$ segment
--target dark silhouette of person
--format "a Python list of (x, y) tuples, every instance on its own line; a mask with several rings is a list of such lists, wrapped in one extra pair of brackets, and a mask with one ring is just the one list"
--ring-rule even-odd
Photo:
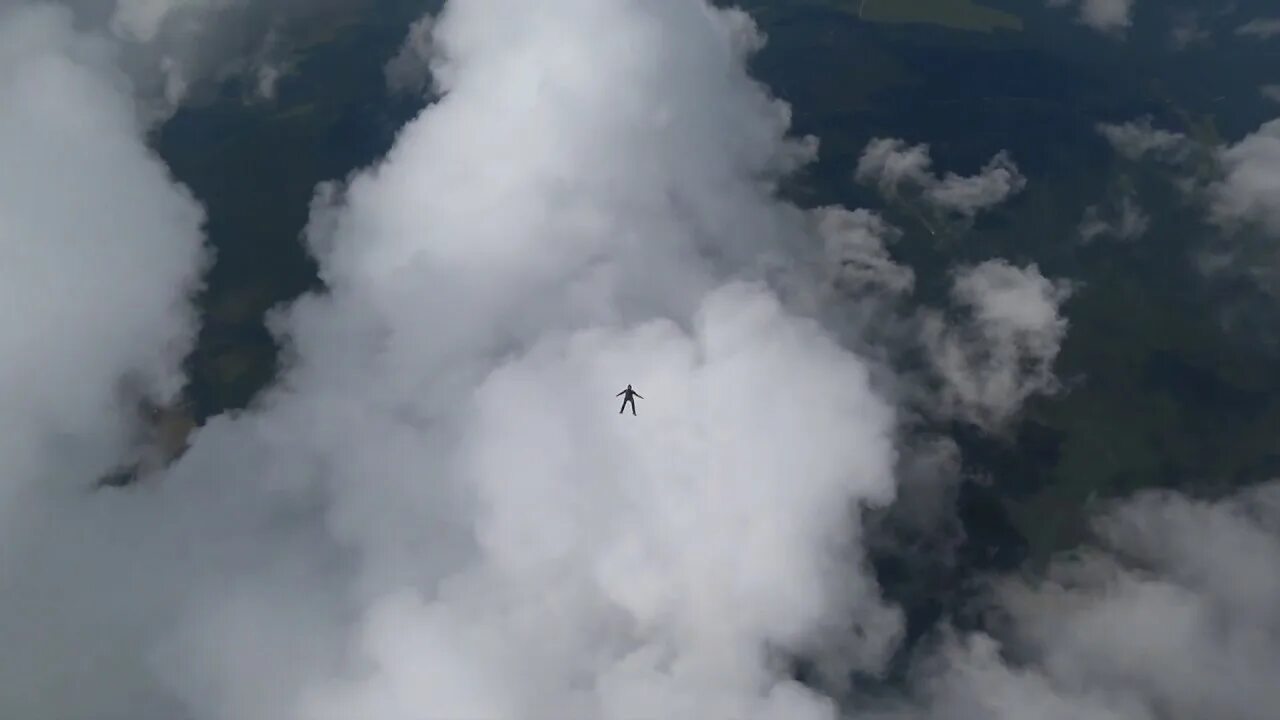
[(642, 395), (632, 389), (630, 384), (621, 392), (614, 397), (625, 395), (619, 414), (622, 414), (626, 407), (628, 402), (631, 403), (631, 408), (634, 416), (636, 413), (634, 397), (639, 397), (644, 400)]

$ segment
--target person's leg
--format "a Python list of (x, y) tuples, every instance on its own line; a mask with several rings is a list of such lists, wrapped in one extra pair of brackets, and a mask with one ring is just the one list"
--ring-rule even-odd
[(624, 397), (624, 399), (620, 408), (619, 413), (620, 414), (622, 414), (626, 407), (627, 401)]
[(632, 397), (631, 402), (631, 407), (633, 412), (633, 416), (636, 415), (636, 410), (634, 400)]

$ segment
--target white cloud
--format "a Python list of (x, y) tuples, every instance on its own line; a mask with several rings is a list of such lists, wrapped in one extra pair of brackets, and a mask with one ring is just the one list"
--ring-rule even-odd
[(1250, 21), (1240, 26), (1236, 30), (1236, 34), (1251, 36), (1260, 39), (1267, 39), (1280, 34), (1280, 18), (1259, 18)]
[(1219, 224), (1230, 227), (1243, 223), (1256, 223), (1271, 233), (1280, 235), (1280, 118), (1264, 124), (1256, 131), (1235, 144), (1219, 149), (1218, 158), (1224, 178), (1209, 186), (1212, 219)]
[[(1099, 32), (1109, 34), (1122, 34), (1131, 26), (1135, 0), (1079, 0), (1078, 21), (1083, 24)], [(1047, 0), (1046, 4), (1051, 7), (1062, 7), (1072, 4), (1076, 0)]]
[(998, 153), (974, 176), (964, 177), (951, 173), (940, 179), (932, 171), (928, 144), (907, 145), (902, 139), (876, 138), (869, 142), (859, 160), (854, 176), (860, 183), (875, 183), (884, 194), (894, 197), (905, 187), (915, 186), (922, 190), (925, 201), (931, 205), (969, 217), (997, 205), (1026, 187), (1026, 179), (1004, 151)]
[(1153, 128), (1151, 117), (1145, 116), (1132, 121), (1117, 124), (1099, 123), (1096, 127), (1097, 131), (1106, 138), (1116, 151), (1130, 160), (1140, 159), (1149, 154), (1153, 155), (1162, 160), (1177, 162), (1187, 157), (1191, 148), (1191, 142), (1188, 137), (1180, 133)]
[(993, 260), (957, 271), (952, 289), (953, 300), (971, 315), (965, 323), (950, 327), (939, 313), (925, 312), (922, 333), (931, 364), (943, 383), (938, 406), (934, 409), (939, 415), (958, 417), (995, 433), (1003, 429), (1030, 396), (1055, 392), (1059, 385), (1052, 368), (1068, 326), (1058, 309), (1072, 292), (1069, 282), (1047, 280), (1034, 264), (1022, 269), (1001, 260)]
[(1260, 93), (1267, 99), (1280, 103), (1280, 84), (1269, 84), (1263, 86), (1259, 89)]

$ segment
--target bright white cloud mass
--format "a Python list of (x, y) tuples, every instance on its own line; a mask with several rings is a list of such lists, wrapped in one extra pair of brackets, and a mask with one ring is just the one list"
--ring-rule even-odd
[[(914, 279), (885, 249), (897, 233), (875, 214), (833, 207), (810, 213), (777, 198), (779, 180), (814, 157), (816, 140), (789, 138), (789, 110), (746, 74), (745, 58), (763, 42), (748, 16), (693, 0), (455, 0), (417, 32), (441, 98), (403, 129), (383, 163), (318, 190), (306, 238), (329, 290), (302, 298), (273, 318), (290, 366), (251, 410), (212, 419), (164, 476), (122, 492), (90, 492), (92, 479), (130, 457), (130, 398), (121, 383), (163, 402), (183, 385), (178, 365), (193, 336), (190, 298), (204, 266), (200, 208), (145, 146), (141, 104), (150, 89), (132, 75), (121, 27), (154, 31), (156, 5), (133, 1), (77, 31), (59, 5), (12, 3), (0, 12), (0, 288), (0, 388), (5, 462), (0, 474), (0, 717), (82, 720), (419, 720), (439, 717), (836, 719), (840, 700), (791, 680), (786, 661), (796, 653), (822, 658), (826, 673), (881, 672), (902, 636), (902, 614), (884, 600), (864, 557), (860, 509), (894, 501), (900, 417), (865, 363), (804, 312), (803, 288), (840, 266), (850, 281), (905, 294)], [(980, 636), (921, 665), (919, 692), (901, 701), (905, 717), (1018, 718), (1048, 707), (1055, 717), (1255, 717), (1274, 700), (1260, 679), (1280, 643), (1249, 628), (1276, 626), (1277, 589), (1259, 569), (1276, 558), (1275, 500), (1208, 507), (1168, 498), (1119, 509), (1106, 527), (1118, 551), (1082, 584), (1001, 594), (1033, 666), (1007, 666)], [(955, 273), (954, 300), (970, 314), (959, 326), (936, 318), (925, 336), (952, 412), (984, 424), (1003, 422), (1029, 394), (1051, 390), (1069, 284), (993, 259)], [(1026, 181), (1001, 153), (977, 177), (934, 176), (915, 149), (891, 148), (877, 168), (920, 184), (930, 202), (969, 216), (1019, 190)], [(1105, 674), (1104, 652), (1153, 629), (1137, 620), (1150, 608), (1166, 611), (1174, 631), (1129, 656), (1141, 669)], [(1221, 692), (1211, 676), (1183, 681), (1199, 653), (1243, 674), (1244, 697)], [(644, 396), (638, 417), (616, 418), (613, 394), (630, 381)], [(1145, 551), (1148, 571), (1129, 570), (1118, 558)], [(1209, 541), (1187, 539), (1207, 522)], [(1237, 559), (1219, 568), (1211, 551)]]

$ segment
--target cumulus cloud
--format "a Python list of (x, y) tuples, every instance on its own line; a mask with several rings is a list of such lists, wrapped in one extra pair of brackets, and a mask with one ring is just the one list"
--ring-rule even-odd
[(1151, 116), (1144, 116), (1135, 120), (1117, 124), (1099, 123), (1095, 128), (1112, 146), (1118, 153), (1131, 160), (1138, 160), (1150, 154), (1164, 161), (1177, 162), (1186, 158), (1192, 147), (1190, 139), (1182, 133), (1153, 128)]
[(1223, 177), (1209, 187), (1212, 217), (1215, 222), (1230, 227), (1245, 223), (1255, 223), (1273, 234), (1280, 235), (1280, 118), (1267, 123), (1237, 143), (1219, 149), (1217, 155)]
[(1268, 39), (1274, 36), (1280, 35), (1280, 18), (1259, 18), (1250, 21), (1236, 28), (1236, 33), (1240, 35), (1250, 36), (1259, 39)]
[[(158, 391), (177, 387), (172, 354), (187, 328), (179, 309), (198, 243), (198, 212), (145, 153), (126, 95), (85, 68), (72, 89), (101, 93), (87, 109), (22, 73), (12, 83), (33, 102), (5, 104), (0, 115), (24, 120), (14, 151), (42, 148), (11, 183), (39, 179), (82, 212), (22, 196), (2, 217), (4, 237), (41, 237), (21, 252), (86, 252), (84, 273), (67, 275), (68, 262), (34, 261), (27, 296), (70, 302), (55, 331), (13, 314), (9, 424), (46, 429), (8, 436), (15, 489), (5, 501), (0, 714), (17, 717), (353, 720), (462, 716), (835, 718), (833, 701), (789, 679), (787, 660), (797, 652), (823, 657), (833, 673), (880, 671), (902, 626), (864, 566), (859, 509), (892, 501), (896, 412), (872, 389), (867, 365), (771, 286), (777, 267), (825, 242), (809, 213), (775, 198), (779, 179), (813, 157), (814, 143), (787, 138), (790, 111), (745, 74), (745, 58), (761, 41), (746, 15), (694, 3), (457, 1), (449, 4), (430, 29), (439, 99), (404, 129), (384, 163), (318, 193), (307, 238), (327, 286), (274, 316), (290, 367), (253, 410), (211, 420), (157, 485), (91, 495), (72, 485), (119, 455), (104, 439), (76, 452), (67, 428), (102, 439), (110, 381), (124, 369), (151, 375)], [(39, 15), (11, 23), (1, 53), (39, 51)], [(638, 418), (615, 416), (613, 393), (631, 382), (645, 395)], [(72, 144), (76, 131), (132, 138), (115, 158), (107, 145)], [(130, 168), (151, 186), (91, 205), (96, 192), (128, 193)], [(842, 232), (883, 232), (866, 215)], [(82, 222), (59, 246), (48, 228)], [(73, 72), (76, 63), (55, 56), (47, 73)], [(24, 117), (42, 107), (63, 125)], [(109, 178), (79, 168), (100, 159)], [(63, 127), (43, 146), (30, 138)], [(20, 223), (33, 207), (49, 214)]]
[(1100, 237), (1111, 237), (1122, 240), (1134, 240), (1145, 234), (1149, 226), (1150, 218), (1130, 196), (1126, 195), (1121, 197), (1118, 204), (1112, 203), (1103, 206), (1092, 205), (1087, 208), (1078, 229), (1081, 238), (1086, 242), (1090, 242)]
[(966, 177), (950, 172), (940, 179), (931, 169), (932, 162), (928, 144), (908, 145), (903, 139), (875, 138), (866, 146), (855, 171), (855, 179), (866, 184), (874, 184), (886, 195), (896, 197), (903, 188), (916, 188), (922, 191), (924, 200), (931, 206), (971, 218), (981, 211), (994, 207), (1025, 188), (1026, 180), (1006, 152), (997, 153), (976, 175)]
[(980, 634), (952, 641), (924, 682), (933, 717), (1009, 719), (1028, 717), (1073, 718), (1185, 718), (1208, 717), (1256, 720), (1271, 717), (1280, 698), (1273, 672), (1280, 663), (1279, 614), (1280, 582), (1273, 570), (1280, 555), (1280, 485), (1274, 482), (1217, 502), (1195, 501), (1174, 493), (1151, 491), (1116, 505), (1094, 521), (1098, 547), (1056, 560), (1043, 580), (1008, 580), (998, 584), (997, 605), (1007, 622), (1004, 644)]
[(1259, 91), (1262, 96), (1272, 101), (1280, 103), (1280, 84), (1269, 84), (1261, 87)]
[[(1118, 35), (1124, 33), (1132, 24), (1132, 18), (1135, 0), (1078, 0), (1078, 22), (1083, 24), (1099, 32)], [(1049, 7), (1063, 7), (1073, 4), (1076, 0), (1046, 0)]]
[(1058, 311), (1073, 291), (1070, 282), (1046, 279), (1035, 264), (1020, 269), (1002, 260), (992, 260), (956, 271), (952, 288), (952, 298), (969, 316), (959, 325), (949, 324), (939, 312), (925, 312), (922, 333), (932, 366), (943, 383), (935, 414), (960, 418), (994, 433), (1003, 429), (1030, 396), (1055, 392), (1060, 387), (1052, 368), (1069, 323)]

